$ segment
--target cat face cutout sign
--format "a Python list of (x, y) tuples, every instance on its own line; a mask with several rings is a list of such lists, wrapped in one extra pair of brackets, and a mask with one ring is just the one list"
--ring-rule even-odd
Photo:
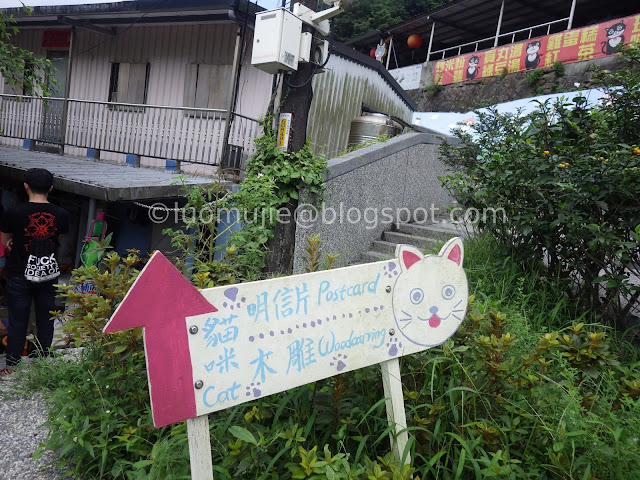
[(394, 318), (399, 331), (408, 342), (425, 347), (431, 347), (441, 344), (457, 330), (466, 312), (468, 297), (466, 276), (462, 267), (463, 253), (462, 242), (457, 238), (445, 245), (438, 255), (424, 256), (420, 250), (412, 246), (402, 245), (397, 248), (397, 259), (402, 272), (398, 277), (394, 286), (392, 299)]
[[(417, 247), (398, 245), (395, 257), (389, 260), (325, 271), (200, 290), (193, 288), (178, 272), (170, 273), (171, 265), (158, 251), (143, 270), (105, 329), (109, 331), (140, 326), (140, 317), (145, 319), (145, 346), (155, 426), (161, 426), (216, 411), (325, 378), (421, 351), (444, 342), (458, 329), (464, 317), (468, 300), (467, 280), (462, 266), (464, 250), (460, 237), (445, 243), (438, 255), (424, 255)], [(167, 296), (158, 293), (166, 282), (177, 306), (154, 307)], [(180, 331), (167, 336), (166, 328), (171, 320)], [(169, 405), (168, 400), (172, 395), (178, 399)]]

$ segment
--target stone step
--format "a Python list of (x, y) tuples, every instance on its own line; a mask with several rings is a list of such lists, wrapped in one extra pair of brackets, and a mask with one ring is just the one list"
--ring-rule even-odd
[(378, 262), (384, 260), (388, 260), (393, 258), (393, 254), (387, 254), (375, 251), (367, 251), (361, 255), (361, 263), (367, 263)]
[(372, 242), (371, 251), (377, 252), (392, 256), (395, 255), (395, 250), (397, 245), (396, 243), (378, 240)]
[(406, 223), (402, 223), (397, 226), (397, 232), (414, 236), (423, 237), (431, 239), (437, 239), (443, 241), (445, 241), (456, 236), (462, 236), (464, 237), (468, 235), (464, 225), (454, 225), (450, 223), (436, 223), (428, 224)]
[(413, 235), (407, 233), (399, 232), (385, 231), (382, 236), (382, 240), (389, 243), (402, 244), (407, 244), (415, 246), (422, 249), (432, 249), (440, 243), (438, 239), (433, 237), (428, 237)]

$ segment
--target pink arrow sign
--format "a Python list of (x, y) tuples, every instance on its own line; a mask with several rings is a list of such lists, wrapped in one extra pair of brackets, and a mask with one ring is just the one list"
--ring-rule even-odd
[(105, 333), (140, 327), (144, 328), (143, 334), (154, 426), (159, 427), (197, 416), (192, 368), (187, 331), (185, 327), (185, 317), (203, 314), (217, 311), (185, 277), (157, 250), (148, 262), (111, 318), (104, 328)]

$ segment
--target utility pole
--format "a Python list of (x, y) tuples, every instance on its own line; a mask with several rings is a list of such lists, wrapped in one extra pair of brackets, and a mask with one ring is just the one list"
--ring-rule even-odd
[[(313, 97), (312, 81), (311, 77), (316, 69), (313, 63), (300, 63), (297, 70), (290, 75), (285, 73), (284, 77), (289, 81), (283, 83), (282, 103), (279, 112), (292, 114), (290, 138), (288, 152), (297, 152), (305, 146), (308, 117)], [(291, 274), (293, 267), (293, 259), (294, 255), (296, 227), (295, 214), (299, 201), (292, 199), (283, 207), (285, 211), (280, 216), (274, 230), (274, 236), (268, 246), (269, 250), (267, 257), (267, 269), (269, 273)], [(316, 0), (300, 0), (298, 2), (311, 9), (316, 10)], [(310, 27), (303, 25), (303, 31), (313, 31)]]

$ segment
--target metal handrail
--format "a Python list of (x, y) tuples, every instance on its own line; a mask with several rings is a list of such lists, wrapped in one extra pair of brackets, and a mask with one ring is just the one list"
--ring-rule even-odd
[[(141, 108), (139, 107), (160, 108), (171, 110), (176, 110), (200, 112), (216, 112), (226, 114), (226, 109), (217, 109), (175, 106), (146, 104), (135, 104), (116, 102), (104, 102), (93, 100), (69, 98), (68, 102), (79, 102), (93, 104), (104, 104), (116, 106), (132, 107)], [(6, 98), (9, 97), (20, 99), (24, 98), (27, 99), (62, 101), (66, 99), (62, 97), (43, 97), (23, 95), (4, 94), (0, 94), (0, 97)], [(233, 115), (258, 122), (258, 120), (248, 116), (234, 112)]]
[[(568, 21), (569, 17), (563, 18), (521, 29), (499, 34), (497, 38), (512, 36), (512, 39), (511, 43), (515, 43), (515, 35), (522, 32), (529, 31), (529, 35), (528, 38), (531, 38), (532, 31), (535, 29), (547, 26), (547, 36), (550, 32), (551, 25)], [(466, 46), (475, 45), (475, 51), (477, 51), (480, 43), (491, 41), (495, 41), (496, 35), (489, 37), (442, 49), (430, 52), (429, 58), (437, 54), (442, 53), (441, 59), (444, 59), (447, 51), (458, 49), (458, 55), (461, 55), (461, 49)]]

